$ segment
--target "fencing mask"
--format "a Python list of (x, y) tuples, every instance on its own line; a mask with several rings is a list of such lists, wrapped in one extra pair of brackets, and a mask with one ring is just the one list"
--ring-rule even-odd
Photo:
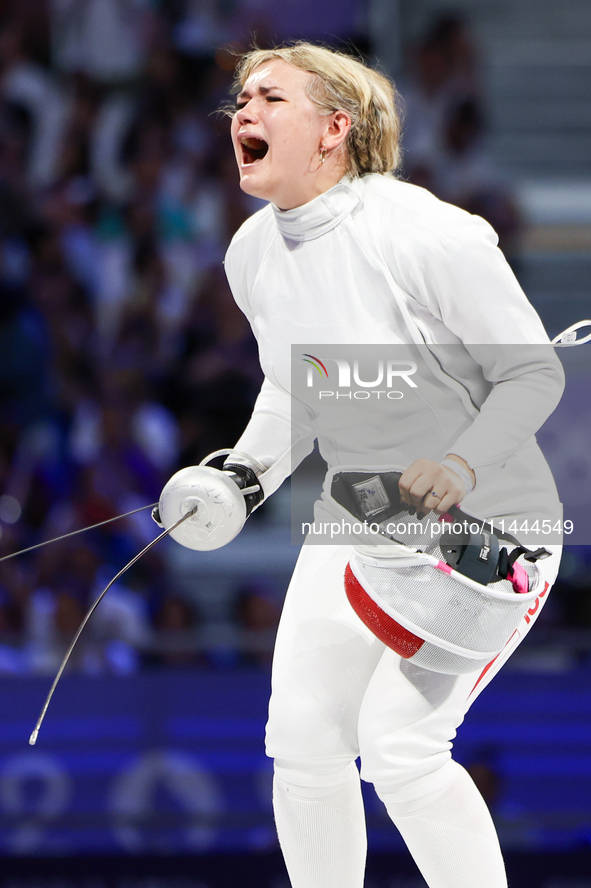
[(422, 667), (441, 673), (460, 674), (483, 668), (501, 651), (544, 585), (537, 562), (551, 553), (543, 549), (531, 551), (520, 545), (516, 539), (456, 507), (441, 518), (431, 511), (421, 522), (402, 509), (398, 487), (401, 471), (372, 472), (335, 470), (328, 479), (332, 514), (378, 524), (385, 545), (353, 545), (354, 553), (345, 571), (345, 589), (349, 602), (360, 618), (383, 642), (403, 657)]

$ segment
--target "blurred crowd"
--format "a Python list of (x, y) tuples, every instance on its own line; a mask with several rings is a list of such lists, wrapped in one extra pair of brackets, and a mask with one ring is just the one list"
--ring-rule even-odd
[[(247, 421), (262, 378), (249, 326), (232, 301), (221, 263), (231, 235), (258, 204), (240, 192), (225, 116), (217, 111), (228, 97), (235, 57), (227, 47), (243, 48), (255, 29), (259, 45), (264, 44), (264, 23), (245, 20), (244, 12), (229, 0), (0, 0), (0, 556), (155, 502), (172, 472), (236, 441)], [(492, 221), (510, 251), (519, 230), (519, 216), (510, 195), (488, 162), (476, 50), (463, 20), (453, 15), (437, 20), (417, 46), (402, 86), (405, 103), (405, 177)], [(53, 672), (88, 606), (112, 576), (156, 534), (148, 510), (125, 520), (0, 564), (0, 673)], [(176, 591), (157, 547), (107, 594), (72, 665), (91, 671), (130, 671), (145, 665), (216, 664), (200, 640), (201, 618), (195, 602)], [(279, 607), (262, 583), (237, 586), (231, 618), (243, 632), (232, 663), (267, 663)]]
[[(215, 112), (228, 96), (234, 61), (232, 53), (216, 49), (234, 36), (232, 10), (201, 2), (155, 3), (137, 0), (20, 0), (0, 5), (0, 555), (155, 502), (165, 481), (180, 466), (197, 462), (209, 452), (234, 443), (246, 423), (261, 381), (255, 345), (247, 323), (235, 306), (225, 280), (222, 259), (232, 233), (256, 207), (239, 190), (225, 117)], [(157, 531), (147, 513), (0, 565), (0, 671), (51, 670), (96, 592)], [(194, 630), (200, 620), (189, 602), (174, 596), (157, 550), (100, 607), (93, 630), (95, 644), (80, 645), (85, 668), (135, 668), (140, 650), (156, 661), (167, 658), (148, 643), (155, 629), (165, 633)], [(236, 618), (247, 623), (258, 596), (251, 590), (252, 603), (237, 601)]]

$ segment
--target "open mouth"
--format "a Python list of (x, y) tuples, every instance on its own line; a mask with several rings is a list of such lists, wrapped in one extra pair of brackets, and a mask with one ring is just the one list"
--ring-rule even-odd
[(247, 137), (241, 141), (241, 145), (244, 165), (250, 165), (264, 158), (268, 151), (268, 144), (263, 140), (256, 137)]

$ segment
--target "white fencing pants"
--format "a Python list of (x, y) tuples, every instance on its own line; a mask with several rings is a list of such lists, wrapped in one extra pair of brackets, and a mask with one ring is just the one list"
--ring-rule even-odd
[[(365, 859), (365, 826), (355, 758), (361, 756), (361, 777), (373, 784), (431, 888), (506, 888), (504, 869), (494, 827), (483, 800), (468, 775), (451, 758), (452, 740), (471, 703), (495, 674), (534, 623), (548, 594), (548, 585), (508, 645), (487, 670), (458, 676), (438, 674), (412, 665), (383, 645), (357, 617), (345, 597), (343, 576), (350, 554), (349, 546), (304, 545), (286, 599), (276, 642), (266, 752), (275, 759), (275, 810), (279, 837), (293, 888), (362, 888)], [(542, 564), (548, 584), (554, 582), (560, 557), (559, 549)]]

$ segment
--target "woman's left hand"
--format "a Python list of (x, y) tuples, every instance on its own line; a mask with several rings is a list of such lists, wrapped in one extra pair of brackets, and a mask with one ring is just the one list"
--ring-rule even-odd
[[(443, 514), (448, 511), (450, 507), (461, 502), (466, 495), (466, 489), (459, 475), (452, 470), (432, 460), (421, 458), (413, 463), (402, 475), (399, 481), (399, 486), (402, 502), (407, 504), (411, 514), (417, 513), (419, 519), (432, 510), (439, 515)], [(463, 459), (460, 464), (470, 472), (472, 471)]]

